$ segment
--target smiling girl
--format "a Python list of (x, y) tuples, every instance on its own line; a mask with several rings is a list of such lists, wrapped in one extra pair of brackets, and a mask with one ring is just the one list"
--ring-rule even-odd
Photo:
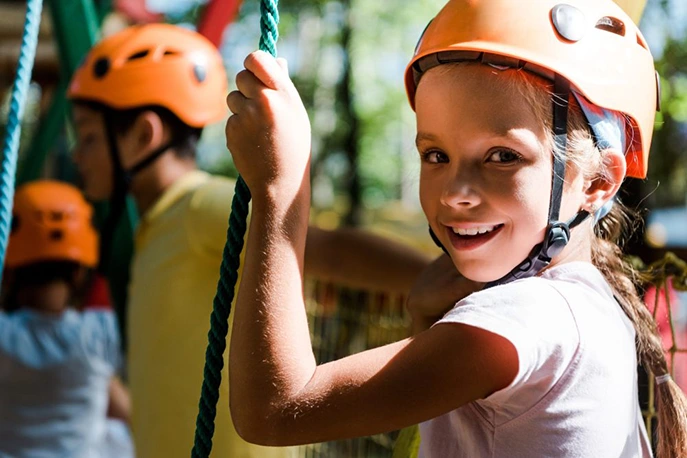
[[(417, 115), (417, 145), (421, 162), (420, 199), (434, 238), (451, 259), (452, 267), (441, 259), (429, 269), (458, 272), (446, 286), (441, 275), (423, 275), (408, 304), (416, 334), (411, 338), (318, 366), (311, 351), (301, 283), (310, 198), (310, 136), (308, 118), (283, 62), (260, 52), (249, 55), (227, 101), (233, 115), (227, 122), (227, 144), (254, 197), (244, 272), (235, 313), (230, 355), (231, 411), (238, 430), (247, 440), (270, 445), (287, 445), (369, 435), (421, 423), (421, 457), (649, 457), (651, 452), (638, 403), (636, 365), (640, 363), (655, 376), (659, 391), (659, 457), (687, 457), (687, 414), (684, 397), (670, 379), (655, 325), (637, 294), (617, 243), (627, 218), (615, 196), (625, 176), (645, 177), (658, 92), (652, 58), (637, 27), (611, 0), (557, 2), (553, 0), (451, 0), (429, 25), (406, 72), (407, 91)], [(432, 288), (443, 288), (452, 299), (449, 305)]]

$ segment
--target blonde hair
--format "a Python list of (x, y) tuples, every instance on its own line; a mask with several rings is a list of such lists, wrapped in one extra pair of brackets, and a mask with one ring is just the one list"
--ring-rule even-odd
[[(668, 374), (669, 370), (655, 320), (638, 293), (639, 275), (623, 255), (621, 246), (633, 228), (631, 222), (637, 219), (617, 200), (610, 213), (596, 224), (592, 241), (592, 262), (600, 271), (612, 289), (619, 304), (634, 326), (636, 333), (636, 349), (638, 360), (650, 376), (656, 377)], [(687, 398), (672, 379), (657, 385), (657, 401), (658, 421), (656, 450), (658, 458), (687, 458)], [(566, 155), (567, 171), (577, 170), (587, 179), (603, 179), (609, 175), (603, 152), (596, 145), (586, 120), (575, 98), (571, 96), (569, 101), (568, 140)], [(546, 127), (550, 137), (548, 143), (553, 146), (552, 115), (552, 84), (544, 79), (523, 70), (508, 69), (502, 72), (505, 77), (499, 81), (506, 89), (520, 93)], [(439, 66), (444, 72), (460, 66), (479, 65), (472, 63), (456, 63)], [(470, 77), (463, 73), (460, 78)]]

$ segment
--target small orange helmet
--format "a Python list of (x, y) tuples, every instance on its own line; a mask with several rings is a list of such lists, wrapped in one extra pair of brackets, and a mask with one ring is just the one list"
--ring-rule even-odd
[(550, 79), (556, 74), (568, 80), (574, 90), (596, 106), (621, 113), (628, 117), (626, 137), (628, 141), (626, 155), (628, 176), (642, 178), (646, 176), (649, 151), (660, 94), (652, 56), (642, 34), (629, 16), (611, 0), (450, 0), (427, 28), (406, 71), (405, 80), (408, 96), (413, 107), (416, 87), (425, 71), (443, 63), (469, 60), (526, 69)]
[(95, 267), (98, 261), (98, 236), (92, 224), (93, 209), (86, 201), (78, 189), (71, 185), (59, 181), (41, 180), (20, 186), (15, 193), (11, 231), (6, 256), (6, 267), (15, 268), (38, 262), (53, 261), (73, 261), (88, 267)]
[(147, 106), (160, 106), (169, 110), (189, 126), (199, 128), (223, 118), (226, 113), (225, 97), (227, 92), (227, 78), (220, 54), (213, 44), (200, 34), (177, 26), (166, 24), (149, 24), (130, 27), (105, 39), (91, 49), (84, 62), (76, 71), (69, 86), (68, 95), (69, 99), (96, 102), (117, 110), (123, 110)]

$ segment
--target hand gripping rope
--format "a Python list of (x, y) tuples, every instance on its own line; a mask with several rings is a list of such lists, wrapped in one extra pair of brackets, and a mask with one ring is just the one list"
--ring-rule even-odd
[(23, 36), (9, 110), (3, 147), (2, 163), (0, 173), (0, 283), (2, 280), (2, 268), (4, 264), (11, 223), (18, 150), (20, 141), (21, 127), (35, 56), (42, 9), (42, 0), (28, 0)]
[[(196, 430), (192, 458), (207, 458), (211, 451), (215, 424), (214, 424), (224, 361), (223, 357), (226, 346), (226, 339), (228, 331), (228, 321), (235, 292), (241, 253), (243, 248), (247, 225), (248, 207), (251, 197), (250, 191), (243, 179), (239, 175), (233, 198), (226, 243), (223, 253), (217, 292), (213, 302), (213, 310), (211, 316), (211, 326), (208, 336), (208, 343), (201, 396), (196, 424)], [(261, 0), (261, 36), (259, 49), (276, 56), (276, 44), (278, 37), (278, 0)]]

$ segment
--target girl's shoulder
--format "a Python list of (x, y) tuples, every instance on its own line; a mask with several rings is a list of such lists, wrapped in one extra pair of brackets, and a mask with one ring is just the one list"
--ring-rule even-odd
[(550, 309), (553, 304), (564, 304), (578, 301), (582, 298), (592, 295), (603, 301), (614, 301), (612, 290), (601, 273), (593, 264), (585, 262), (571, 262), (551, 267), (538, 276), (521, 279), (505, 284), (492, 287), (473, 293), (457, 304), (478, 304), (493, 305), (500, 304), (504, 306), (514, 305), (528, 307), (538, 307), (545, 306)]
[(561, 336), (566, 335), (572, 337), (576, 334), (576, 324), (569, 300), (556, 286), (555, 281), (541, 277), (532, 277), (514, 281), (507, 284), (494, 286), (474, 293), (456, 303), (454, 307), (445, 314), (441, 321), (446, 322), (461, 322), (489, 330), (505, 337), (511, 340), (512, 334), (518, 333), (527, 340), (539, 335), (552, 333)]
[[(578, 353), (589, 320), (587, 315), (580, 315), (579, 309), (609, 309), (608, 302), (613, 295), (598, 294), (606, 286), (603, 277), (593, 265), (585, 263), (569, 263), (548, 270), (540, 276), (517, 280), (507, 284), (499, 285), (474, 293), (457, 303), (439, 322), (465, 324), (491, 332), (504, 338), (512, 344), (518, 355), (519, 367), (517, 375), (509, 387), (489, 397), (486, 403), (506, 405), (513, 409), (512, 413), (525, 411), (542, 397), (537, 393), (547, 392), (563, 376)], [(597, 304), (589, 307), (590, 302)]]

